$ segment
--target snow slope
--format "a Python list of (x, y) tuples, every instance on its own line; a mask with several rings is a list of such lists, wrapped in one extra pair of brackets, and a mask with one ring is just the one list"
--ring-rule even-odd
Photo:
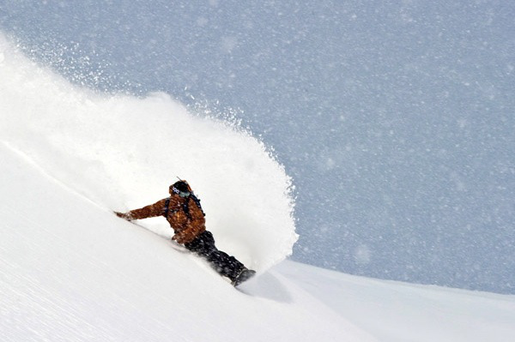
[(55, 341), (158, 341), (166, 340), (189, 341), (240, 341), (242, 336), (249, 336), (251, 341), (298, 340), (305, 338), (309, 340), (371, 340), (365, 333), (320, 303), (312, 299), (278, 275), (271, 274), (264, 277), (265, 288), (276, 288), (273, 299), (267, 299), (266, 295), (253, 297), (239, 292), (221, 278), (205, 264), (190, 254), (173, 248), (169, 241), (151, 232), (119, 219), (53, 179), (46, 176), (27, 159), (2, 144), (0, 151), (3, 161), (0, 167), (2, 203), (0, 214), (2, 220), (0, 302), (1, 309), (0, 331), (4, 341), (50, 340)]
[(298, 284), (312, 295), (326, 304), (354, 324), (384, 341), (512, 341), (515, 337), (515, 297), (490, 293), (423, 285), (417, 285), (391, 281), (377, 280), (353, 276), (322, 269), (315, 269), (302, 264), (287, 262), (278, 266), (275, 270)]
[[(157, 94), (144, 99), (93, 94), (86, 90), (74, 88), (57, 75), (32, 63), (19, 54), (14, 46), (0, 36), (0, 334), (2, 341), (220, 341), (328, 341), (506, 341), (515, 339), (515, 297), (389, 282), (355, 277), (285, 261), (296, 238), (292, 215), (293, 201), (289, 193), (290, 181), (282, 168), (259, 142), (244, 132), (221, 122), (193, 115), (165, 95)], [(140, 221), (144, 228), (116, 218), (110, 210), (144, 205), (165, 196), (168, 185), (176, 174), (188, 179), (197, 188), (208, 216), (208, 228), (215, 232), (219, 246), (259, 270), (260, 276), (237, 291), (200, 260), (169, 241), (171, 231), (162, 220)]]

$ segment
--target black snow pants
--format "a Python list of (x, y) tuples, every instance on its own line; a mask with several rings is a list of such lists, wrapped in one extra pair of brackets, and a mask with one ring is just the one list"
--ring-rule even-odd
[(212, 233), (208, 231), (203, 231), (199, 236), (189, 243), (185, 244), (186, 248), (191, 251), (206, 259), (217, 272), (221, 275), (227, 277), (233, 282), (239, 274), (245, 269), (245, 266), (234, 257), (229, 255), (224, 252), (217, 249), (215, 245), (215, 241)]

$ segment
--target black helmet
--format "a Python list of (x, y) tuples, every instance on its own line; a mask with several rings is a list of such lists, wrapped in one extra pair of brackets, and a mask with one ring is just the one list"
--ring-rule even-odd
[(171, 186), (170, 187), (171, 192), (177, 194), (181, 197), (189, 197), (191, 194), (191, 189), (186, 181), (181, 180), (175, 183)]

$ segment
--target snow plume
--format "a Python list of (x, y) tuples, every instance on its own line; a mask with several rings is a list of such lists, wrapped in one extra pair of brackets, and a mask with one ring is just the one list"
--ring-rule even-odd
[[(124, 211), (152, 203), (168, 195), (168, 186), (180, 177), (189, 181), (200, 200), (206, 213), (207, 228), (214, 232), (219, 248), (235, 255), (250, 267), (263, 271), (290, 255), (296, 239), (293, 211), (292, 184), (283, 167), (274, 158), (262, 143), (240, 128), (229, 123), (192, 113), (165, 93), (154, 93), (142, 98), (126, 95), (104, 95), (73, 86), (63, 78), (27, 59), (4, 36), (0, 35), (0, 101), (1, 139), (26, 155), (46, 173), (106, 210)], [(162, 218), (139, 222), (161, 235), (171, 236), (172, 231)]]

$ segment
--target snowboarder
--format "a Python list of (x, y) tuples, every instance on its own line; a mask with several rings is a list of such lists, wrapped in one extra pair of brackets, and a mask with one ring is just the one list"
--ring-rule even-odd
[(114, 212), (117, 216), (130, 221), (160, 216), (164, 216), (174, 230), (175, 235), (171, 238), (178, 243), (183, 245), (189, 250), (205, 258), (217, 272), (221, 275), (229, 278), (235, 287), (252, 277), (256, 272), (247, 268), (233, 256), (230, 256), (224, 252), (217, 249), (212, 233), (206, 230), (205, 223), (205, 214), (200, 205), (200, 201), (194, 194), (188, 183), (184, 180), (180, 180), (169, 187), (169, 191), (170, 197), (161, 200), (155, 203), (139, 209), (132, 210), (126, 213)]

